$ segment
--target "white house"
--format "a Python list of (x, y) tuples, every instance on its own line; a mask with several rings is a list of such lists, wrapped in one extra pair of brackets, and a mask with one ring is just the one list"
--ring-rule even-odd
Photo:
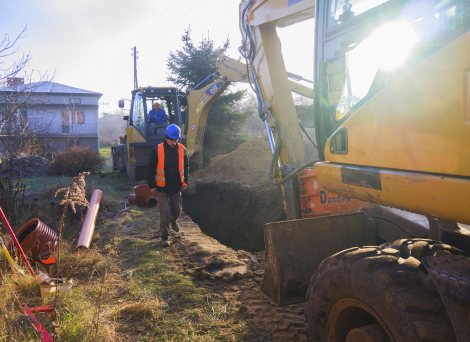
[(51, 82), (22, 84), (0, 89), (0, 113), (7, 105), (8, 99), (15, 98), (19, 99), (30, 96), (29, 102), (18, 110), (18, 124), (23, 126), (27, 123), (28, 131), (49, 144), (49, 148), (56, 150), (62, 150), (70, 146), (87, 146), (99, 151), (98, 108), (98, 102), (102, 94)]

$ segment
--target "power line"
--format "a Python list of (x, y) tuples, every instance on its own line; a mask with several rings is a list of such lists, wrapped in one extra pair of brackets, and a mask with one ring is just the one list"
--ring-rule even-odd
[[(197, 4), (201, 1), (200, 0), (196, 0), (193, 5), (194, 6), (191, 6), (185, 14), (180, 18), (178, 19), (182, 21), (186, 16), (195, 6)], [(172, 29), (175, 25), (174, 23), (173, 26), (171, 26)]]
[(138, 45), (144, 38), (152, 29), (160, 20), (163, 16), (166, 13), (173, 3), (174, 2), (170, 2), (170, 4), (160, 16), (144, 35), (142, 35), (140, 39), (137, 43), (136, 45)]
[[(162, 36), (165, 32), (165, 30), (161, 32), (158, 31), (167, 23), (175, 17), (174, 15), (176, 11), (183, 7), (191, 1), (192, 0), (187, 0), (185, 4), (183, 0), (180, 3), (180, 5), (176, 7), (172, 13), (168, 16), (166, 20), (163, 21), (156, 31), (150, 38), (145, 41), (144, 45), (149, 41), (152, 39), (154, 39), (157, 34), (162, 34)], [(176, 14), (177, 14), (180, 12), (178, 11)]]
[(130, 59), (129, 57), (133, 55), (128, 55), (130, 56), (127, 56), (125, 60), (124, 61), (124, 62), (119, 69), (119, 72), (117, 74), (119, 75), (120, 73), (127, 64), (128, 63)]
[[(178, 20), (181, 21), (186, 17), (189, 12), (200, 2), (200, 0), (196, 0), (193, 4)], [(172, 29), (175, 25), (177, 23), (172, 23), (174, 24), (167, 28), (167, 30), (168, 30)], [(161, 33), (163, 34), (167, 31), (163, 31)], [(188, 0), (187, 3), (190, 1), (192, 0)]]

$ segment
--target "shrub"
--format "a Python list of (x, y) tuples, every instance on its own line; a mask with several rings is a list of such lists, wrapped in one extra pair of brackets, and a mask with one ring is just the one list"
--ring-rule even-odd
[[(26, 209), (25, 202), (26, 185), (19, 179), (13, 179), (17, 177), (20, 178), (19, 172), (15, 171), (19, 168), (15, 165), (15, 157), (10, 153), (8, 163), (5, 159), (1, 165), (6, 167), (0, 171), (0, 205), (11, 225), (17, 224), (19, 219), (21, 219)], [(1, 221), (0, 226), (3, 224)]]
[(104, 163), (104, 159), (95, 151), (90, 148), (77, 146), (77, 147), (68, 148), (63, 152), (56, 154), (54, 159), (51, 164), (51, 173), (58, 175), (64, 175), (74, 176), (82, 172), (95, 172), (100, 170)]

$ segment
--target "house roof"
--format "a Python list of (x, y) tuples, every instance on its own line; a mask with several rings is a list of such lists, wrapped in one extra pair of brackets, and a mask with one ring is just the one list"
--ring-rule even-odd
[(0, 88), (0, 92), (10, 92), (21, 91), (39, 93), (69, 94), (84, 95), (97, 95), (102, 96), (102, 94), (100, 93), (86, 90), (65, 85), (53, 82), (36, 82), (17, 86)]

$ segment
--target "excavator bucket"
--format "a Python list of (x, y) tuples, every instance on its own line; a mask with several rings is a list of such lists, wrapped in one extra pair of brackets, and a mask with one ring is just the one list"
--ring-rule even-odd
[(265, 274), (261, 289), (266, 295), (278, 305), (286, 305), (304, 301), (311, 277), (323, 260), (332, 255), (348, 248), (375, 245), (376, 241), (376, 232), (374, 223), (367, 221), (368, 216), (363, 213), (357, 213), (269, 223), (264, 226), (265, 245), (266, 249)]

